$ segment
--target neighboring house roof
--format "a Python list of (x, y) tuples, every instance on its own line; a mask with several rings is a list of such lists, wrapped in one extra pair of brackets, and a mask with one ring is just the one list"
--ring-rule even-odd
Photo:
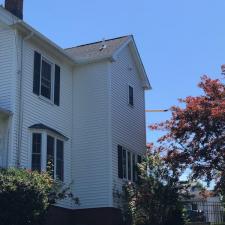
[(29, 127), (30, 129), (34, 129), (45, 130), (52, 132), (57, 135), (62, 137), (67, 140), (68, 140), (68, 137), (67, 137), (58, 131), (52, 128), (41, 123), (37, 124), (35, 124)]
[(4, 7), (0, 7), (0, 17), (3, 18), (4, 22), (10, 26), (17, 28), (21, 32), (26, 36), (25, 39), (31, 38), (35, 41), (41, 43), (43, 47), (50, 48), (59, 56), (65, 58), (71, 65), (83, 64), (100, 61), (101, 60), (108, 59), (112, 61), (116, 60), (119, 53), (123, 48), (129, 45), (130, 48), (143, 83), (143, 87), (146, 89), (151, 89), (151, 86), (140, 56), (133, 37), (132, 35), (117, 38), (99, 42), (84, 45), (66, 49), (63, 49), (36, 30), (22, 20), (18, 18), (4, 8)]

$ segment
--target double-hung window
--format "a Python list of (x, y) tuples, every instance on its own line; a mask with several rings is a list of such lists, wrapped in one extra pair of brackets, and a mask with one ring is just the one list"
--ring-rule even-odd
[(39, 53), (35, 51), (34, 54), (34, 62), (33, 83), (33, 93), (39, 96), (41, 96), (59, 106), (60, 102), (60, 68), (58, 65), (54, 64), (48, 60)]
[(41, 170), (41, 151), (42, 137), (41, 133), (33, 133), (32, 138), (32, 170), (35, 170), (40, 172)]
[(58, 179), (62, 181), (64, 180), (64, 141), (53, 135), (45, 132), (41, 132), (43, 133), (32, 133), (32, 155), (31, 168), (32, 170), (41, 171), (47, 171), (53, 178)]
[(126, 149), (119, 145), (118, 146), (118, 177), (122, 179), (124, 179), (135, 182), (136, 180), (137, 182), (137, 167), (136, 169), (137, 163), (140, 163), (141, 158), (142, 157)]
[(52, 64), (44, 58), (42, 58), (41, 69), (41, 83), (40, 81), (41, 89), (41, 95), (46, 98), (50, 100), (51, 100), (52, 92), (52, 74)]

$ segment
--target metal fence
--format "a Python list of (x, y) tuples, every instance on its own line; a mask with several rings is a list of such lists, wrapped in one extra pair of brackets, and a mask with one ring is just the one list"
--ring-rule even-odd
[(187, 215), (187, 216), (190, 222), (206, 222), (212, 224), (225, 224), (225, 210), (224, 206), (221, 202), (217, 202), (197, 201), (190, 201), (185, 203), (184, 202)]

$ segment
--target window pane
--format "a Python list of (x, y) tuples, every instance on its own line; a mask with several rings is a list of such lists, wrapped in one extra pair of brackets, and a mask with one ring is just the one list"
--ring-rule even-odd
[(47, 166), (47, 171), (49, 172), (52, 177), (54, 177), (54, 138), (48, 135), (47, 138), (47, 163), (46, 168)]
[(133, 87), (129, 86), (129, 104), (133, 106)]
[(42, 64), (41, 79), (41, 95), (49, 99), (51, 98), (51, 64), (48, 63), (44, 60), (42, 60)]
[(56, 172), (57, 178), (62, 181), (64, 180), (64, 150), (63, 141), (57, 140), (57, 157)]
[(35, 133), (32, 135), (32, 167), (31, 165), (32, 169), (32, 170), (36, 170), (40, 172), (41, 170), (41, 134)]
[(131, 180), (131, 154), (132, 153), (128, 152), (128, 180)]
[(126, 178), (127, 178), (127, 174), (126, 163), (126, 150), (123, 149), (123, 177)]
[(137, 178), (136, 162), (136, 156), (134, 153), (132, 156), (132, 166), (133, 172), (132, 170), (133, 174), (132, 172), (133, 176), (133, 181), (135, 182)]

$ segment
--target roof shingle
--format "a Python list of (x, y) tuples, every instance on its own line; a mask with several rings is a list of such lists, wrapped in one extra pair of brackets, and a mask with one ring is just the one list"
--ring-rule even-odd
[[(93, 61), (98, 60), (103, 58), (107, 58), (111, 57), (116, 50), (117, 50), (132, 37), (130, 36), (125, 36), (117, 38), (97, 42), (88, 44), (65, 49), (64, 51), (75, 60), (78, 61)], [(101, 48), (103, 47), (104, 44), (105, 46), (105, 48)]]

